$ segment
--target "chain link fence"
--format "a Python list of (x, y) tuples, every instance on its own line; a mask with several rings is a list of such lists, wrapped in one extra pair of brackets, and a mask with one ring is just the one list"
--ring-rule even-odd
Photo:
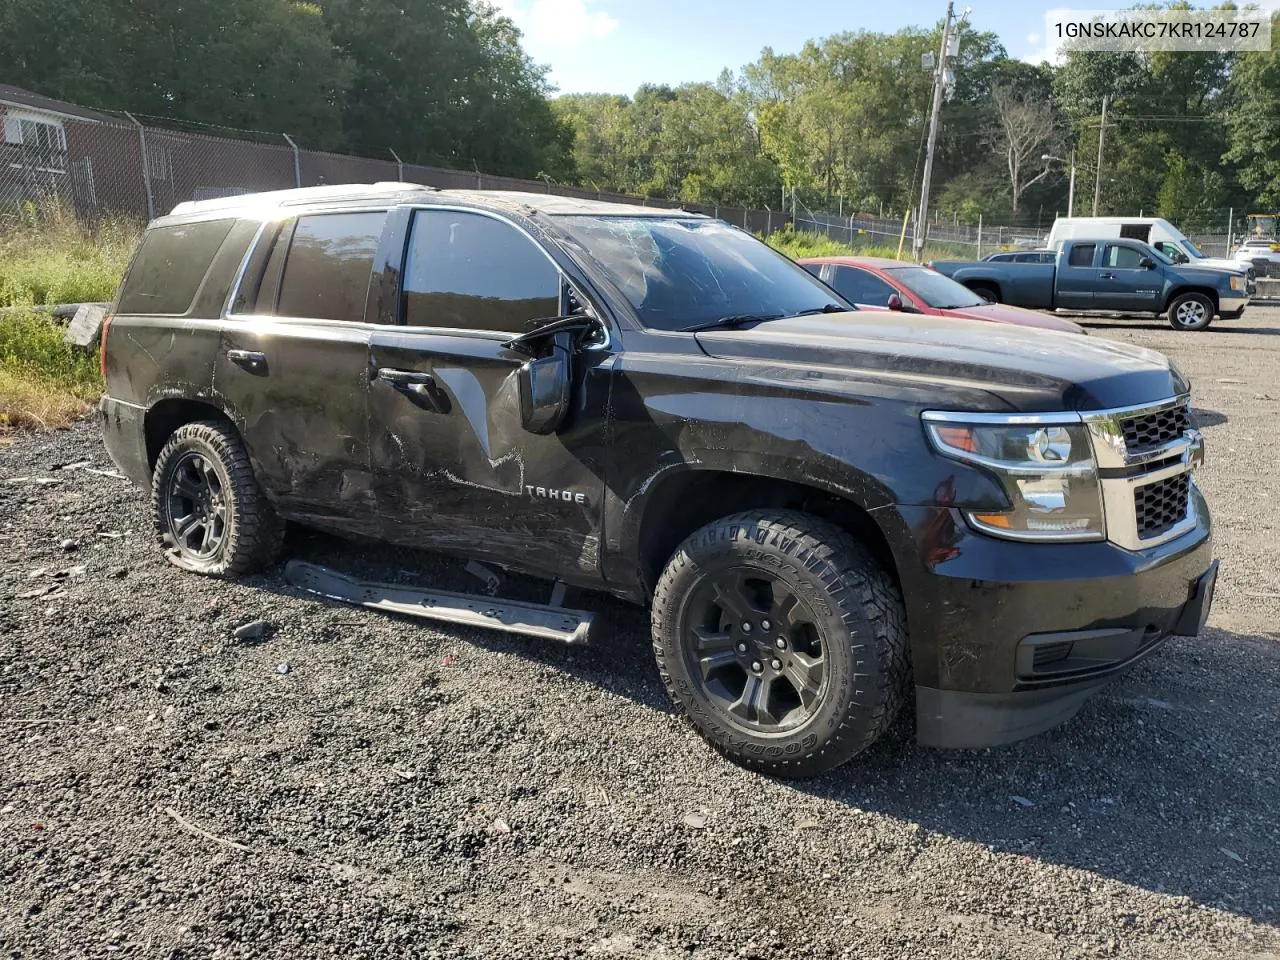
[[(305, 149), (288, 136), (238, 132), (236, 137), (143, 125), (132, 118), (77, 119), (36, 109), (8, 109), (0, 105), (4, 136), (0, 146), (0, 214), (30, 203), (58, 202), (87, 223), (113, 216), (148, 219), (165, 214), (181, 203), (273, 190), (328, 184), (404, 181), (445, 189), (501, 190), (545, 193), (629, 204), (675, 208), (677, 203), (558, 184), (548, 179), (530, 180), (405, 163), (391, 150), (381, 159)], [(683, 209), (715, 216), (764, 236), (782, 228), (789, 218), (778, 212), (729, 206), (685, 205)]]

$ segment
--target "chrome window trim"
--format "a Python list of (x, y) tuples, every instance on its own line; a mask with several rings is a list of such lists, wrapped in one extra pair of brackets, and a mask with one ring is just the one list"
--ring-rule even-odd
[[(1088, 430), (1096, 466), (1107, 540), (1126, 551), (1139, 552), (1170, 542), (1194, 530), (1198, 522), (1194, 501), (1196, 487), (1194, 476), (1190, 476), (1186, 516), (1171, 528), (1154, 537), (1140, 538), (1137, 526), (1137, 514), (1134, 495), (1137, 488), (1184, 474), (1192, 475), (1203, 458), (1203, 436), (1197, 428), (1189, 427), (1178, 437), (1156, 448), (1131, 454), (1125, 445), (1123, 427), (1125, 421), (1191, 404), (1189, 391), (1163, 400), (1097, 411), (1033, 413), (974, 413), (926, 410), (920, 415), (925, 424), (966, 424), (978, 426), (1065, 425), (1083, 422)], [(1122, 471), (1174, 458), (1177, 462), (1129, 476), (1104, 476), (1102, 471)], [(966, 518), (976, 529), (1007, 539), (1025, 541), (1026, 537), (976, 523), (966, 514)], [(1011, 472), (1005, 464), (991, 463), (991, 467)], [(975, 458), (966, 458), (962, 462), (975, 463)]]
[(257, 230), (244, 255), (236, 273), (223, 308), (223, 316), (229, 319), (243, 319), (250, 318), (257, 315), (251, 314), (237, 314), (232, 312), (232, 307), (238, 298), (247, 268), (262, 239), (264, 233), (272, 220), (265, 219), (260, 222)]

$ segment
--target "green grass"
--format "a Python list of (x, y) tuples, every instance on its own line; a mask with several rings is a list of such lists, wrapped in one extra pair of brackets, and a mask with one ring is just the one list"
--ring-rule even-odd
[(46, 429), (63, 427), (89, 412), (92, 402), (103, 392), (96, 353), (64, 343), (64, 325), (38, 313), (19, 312), (0, 316), (0, 437), (15, 429)]
[[(789, 227), (764, 238), (766, 243), (793, 259), (834, 256), (856, 256), (911, 260), (909, 241), (904, 247), (900, 259), (896, 244), (889, 245), (859, 242), (851, 244), (833, 240), (823, 234), (794, 230)], [(976, 259), (976, 248), (962, 244), (931, 243), (926, 244), (925, 259), (947, 259), (970, 260)]]
[(89, 228), (81, 224), (64, 207), (27, 205), (0, 217), (0, 307), (111, 301), (141, 232), (142, 225), (126, 219), (106, 219)]
[(87, 413), (102, 390), (96, 353), (64, 342), (65, 324), (26, 307), (49, 304), (111, 301), (141, 232), (142, 225), (128, 220), (104, 220), (90, 227), (80, 224), (64, 207), (27, 205), (0, 215), (0, 307), (6, 310), (0, 313), (0, 437), (16, 429), (44, 429), (62, 427)]

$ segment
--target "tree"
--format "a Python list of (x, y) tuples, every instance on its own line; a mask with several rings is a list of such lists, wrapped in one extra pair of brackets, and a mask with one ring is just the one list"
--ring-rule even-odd
[[(1280, 152), (1276, 149), (1280, 140), (1280, 51), (1274, 49), (1266, 52), (1249, 52), (1241, 55), (1232, 72), (1229, 85), (1230, 109), (1227, 115), (1228, 147), (1225, 158), (1238, 166), (1240, 183), (1252, 193), (1251, 200), (1271, 210), (1280, 209)], [(1272, 14), (1273, 36), (1280, 32), (1280, 14)]]
[[(1012, 214), (1016, 219), (1022, 194), (1032, 185), (1047, 177), (1052, 169), (1048, 162), (1041, 160), (1042, 155), (1053, 152), (1059, 146), (1053, 110), (1047, 102), (1033, 100), (1003, 84), (992, 91), (992, 102), (996, 111), (997, 125), (989, 142), (993, 149), (1002, 159), (1008, 174)], [(1028, 170), (1039, 166), (1039, 172), (1033, 174)]]

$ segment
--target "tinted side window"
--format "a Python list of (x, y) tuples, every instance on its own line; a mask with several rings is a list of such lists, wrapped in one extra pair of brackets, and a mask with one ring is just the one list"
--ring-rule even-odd
[(351, 321), (363, 321), (373, 262), (386, 216), (385, 212), (313, 215), (299, 218), (284, 267), (276, 314), (280, 316)]
[(404, 281), (405, 322), (410, 325), (519, 333), (528, 330), (528, 321), (557, 315), (559, 306), (560, 280), (558, 271), (544, 253), (529, 238), (508, 224), (480, 214), (440, 210), (423, 210), (414, 215)]
[(820, 278), (823, 266), (823, 264), (817, 263), (806, 263), (801, 265), (805, 270), (814, 276)]
[(897, 292), (890, 284), (860, 269), (842, 266), (837, 268), (833, 286), (846, 299), (854, 303), (876, 306), (886, 306), (890, 295)]
[(1109, 245), (1106, 250), (1105, 260), (1106, 266), (1123, 269), (1140, 269), (1141, 252), (1131, 248), (1114, 245)]
[(1092, 266), (1093, 259), (1096, 247), (1096, 244), (1078, 244), (1071, 249), (1068, 260), (1068, 265), (1076, 267), (1087, 267)]
[(235, 223), (234, 218), (155, 228), (145, 233), (121, 291), (116, 312), (123, 314), (182, 315), (189, 310), (196, 293), (214, 258)]

